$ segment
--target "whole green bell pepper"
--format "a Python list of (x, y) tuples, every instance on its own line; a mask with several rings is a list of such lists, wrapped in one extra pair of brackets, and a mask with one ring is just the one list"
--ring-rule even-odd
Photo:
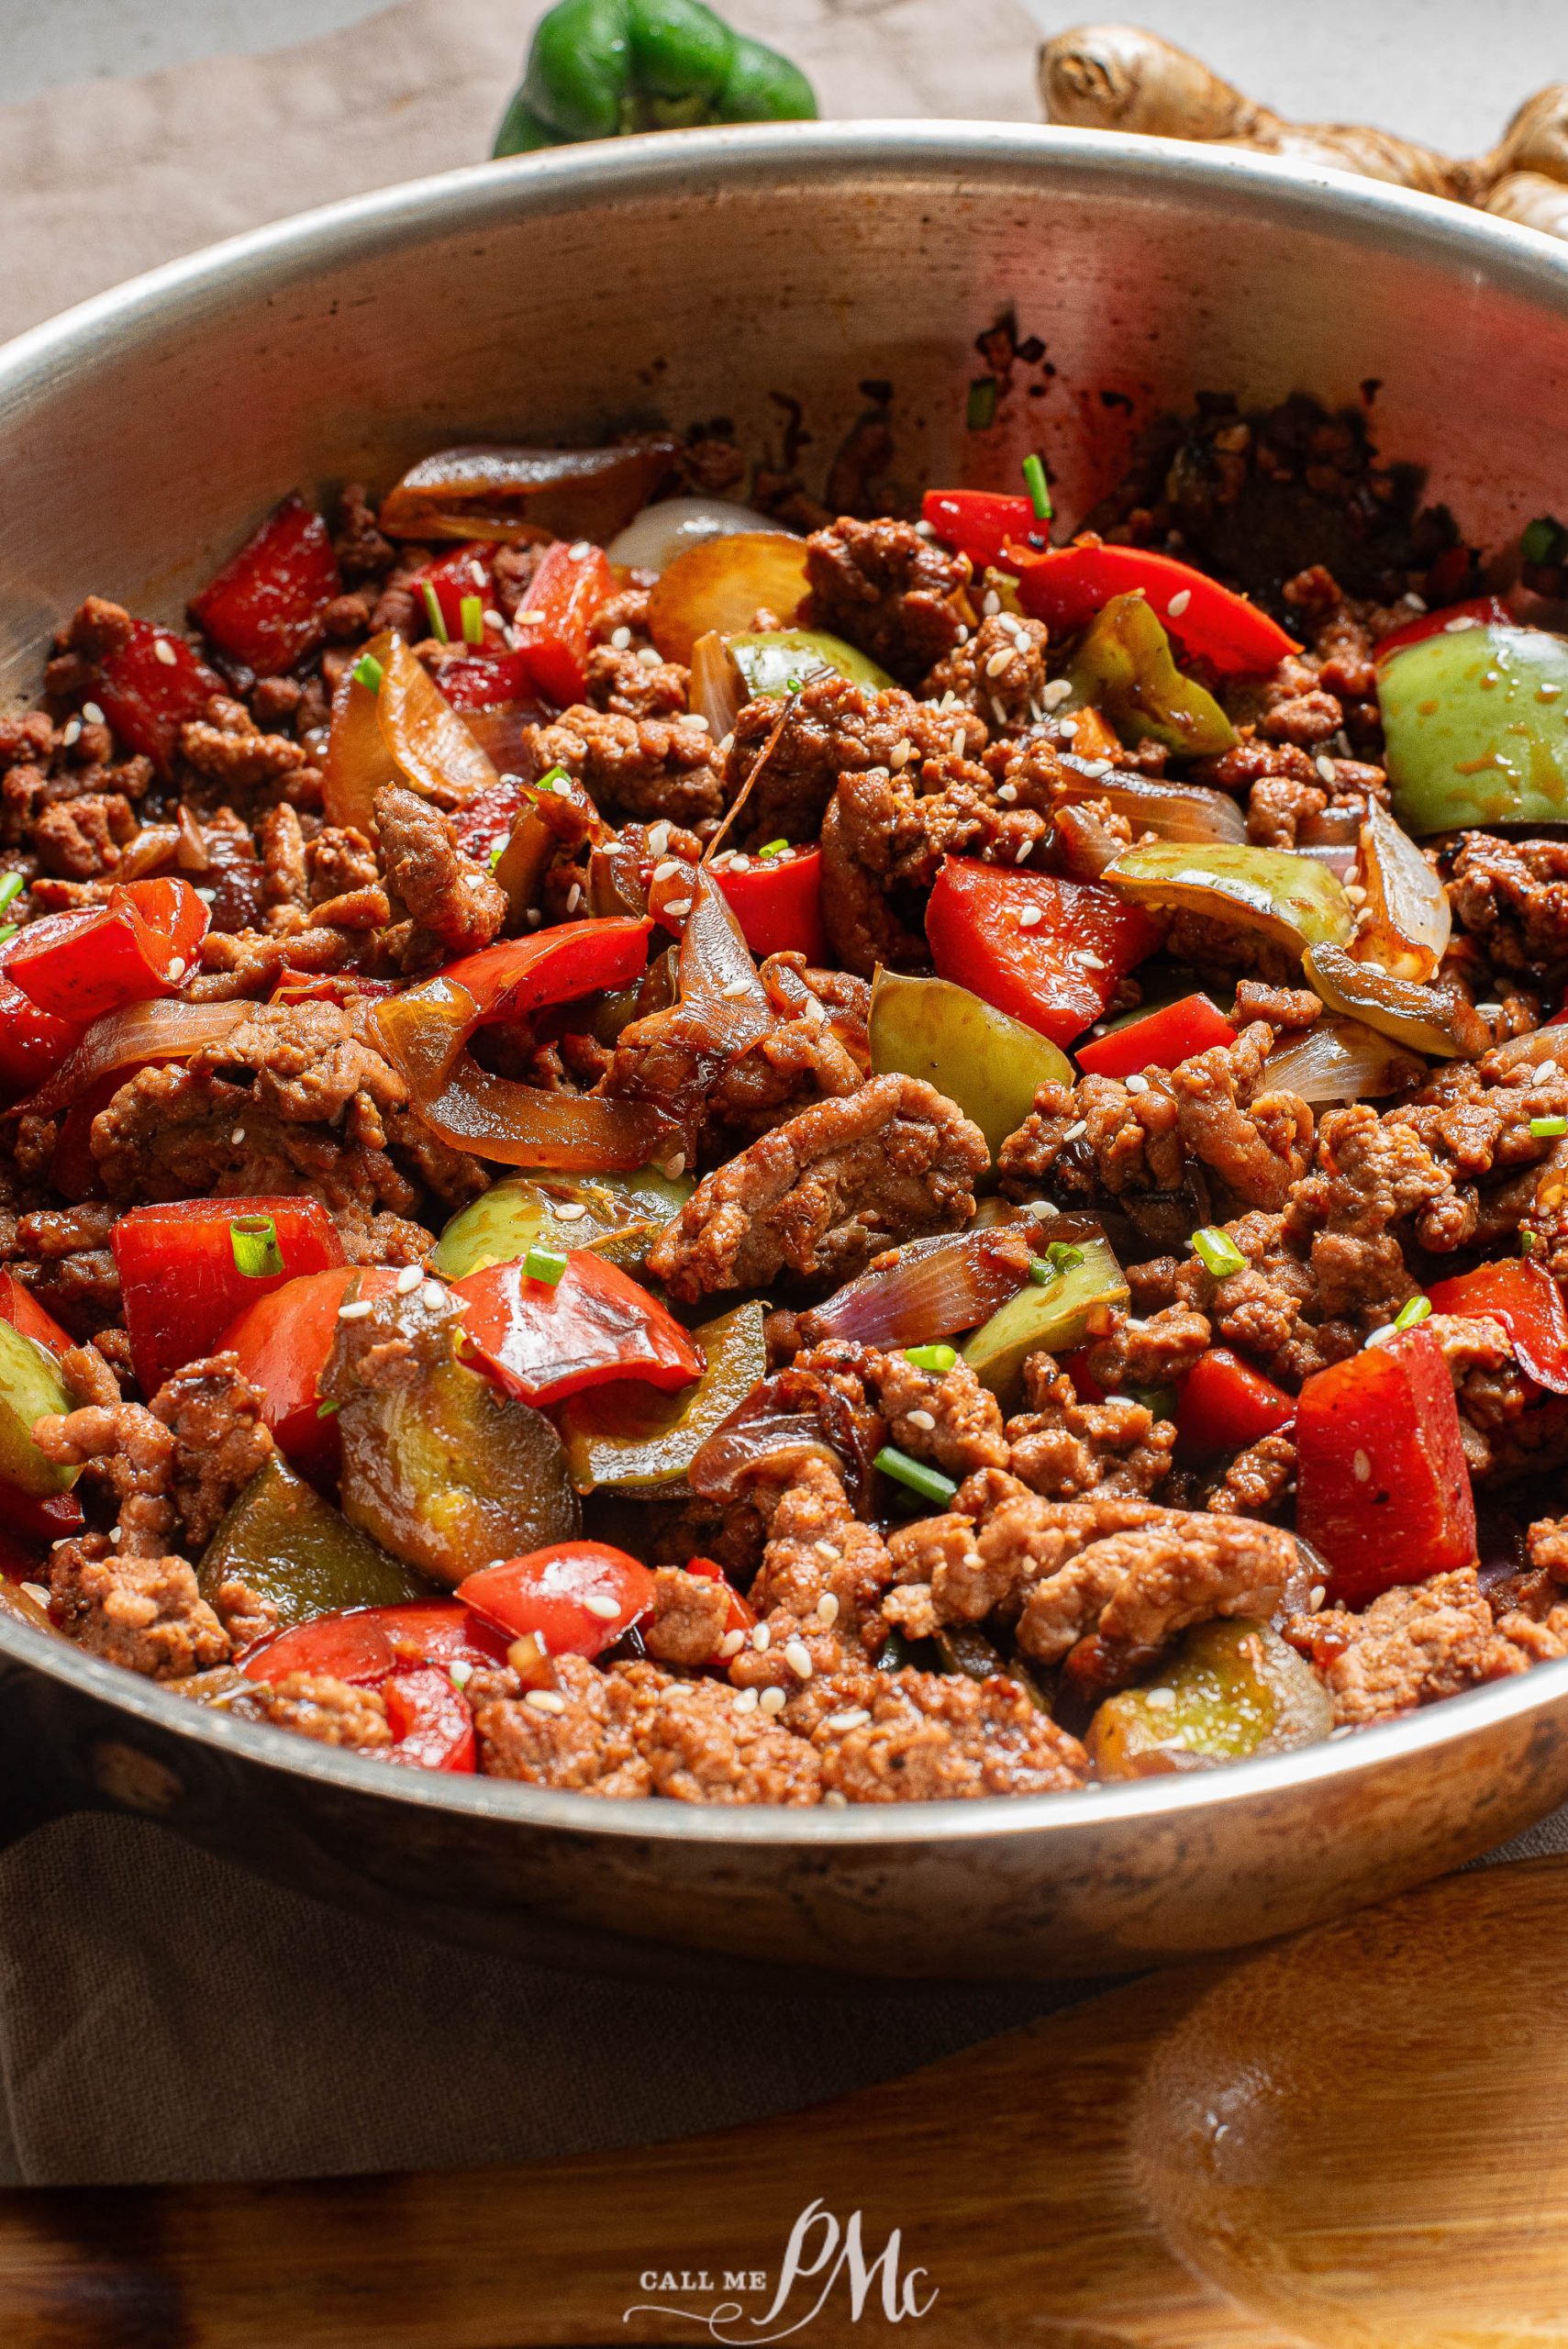
[(773, 50), (734, 31), (701, 0), (559, 0), (536, 28), (524, 77), (500, 126), (493, 150), (497, 157), (630, 132), (696, 127), (700, 124), (812, 118), (818, 113), (811, 84), (794, 64)]
[(1385, 760), (1396, 816), (1407, 830), (1418, 835), (1468, 826), (1568, 821), (1568, 640), (1541, 629), (1500, 624), (1439, 629), (1378, 660), (1378, 696), (1385, 729)]

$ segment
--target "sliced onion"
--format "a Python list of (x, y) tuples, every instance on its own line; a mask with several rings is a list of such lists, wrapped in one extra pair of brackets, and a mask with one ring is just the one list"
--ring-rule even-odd
[(870, 1344), (900, 1346), (939, 1340), (976, 1328), (1026, 1282), (1032, 1252), (1029, 1227), (1000, 1225), (957, 1236), (940, 1235), (910, 1242), (894, 1252), (894, 1260), (852, 1280), (818, 1307), (800, 1318), (800, 1334), (808, 1346), (837, 1338)]
[(358, 680), (353, 668), (344, 670), (334, 694), (322, 787), (328, 821), (374, 834), (373, 802), (383, 785), (399, 782), (443, 807), (453, 807), (498, 783), (498, 773), (471, 729), (453, 708), (402, 638), (384, 630), (364, 650), (381, 667), (382, 682), (374, 692)]
[(1319, 842), (1299, 842), (1295, 853), (1310, 858), (1321, 864), (1343, 885), (1350, 885), (1354, 879), (1359, 861), (1359, 852), (1354, 843)]
[(1424, 983), (1436, 973), (1451, 935), (1451, 912), (1445, 888), (1425, 855), (1387, 810), (1373, 801), (1361, 829), (1362, 885), (1366, 892), (1365, 911), (1372, 918), (1357, 934), (1356, 957), (1374, 962), (1396, 976)]
[(562, 536), (606, 542), (638, 513), (669, 470), (679, 445), (668, 435), (651, 435), (595, 451), (549, 451), (509, 446), (452, 448), (424, 458), (406, 473), (383, 502), (379, 518), (382, 530), (397, 538), (516, 540)]
[(1278, 1045), (1264, 1063), (1258, 1091), (1287, 1091), (1310, 1104), (1384, 1097), (1421, 1081), (1427, 1074), (1425, 1063), (1385, 1035), (1356, 1019), (1339, 1018), (1322, 1019)]
[(1086, 778), (1061, 796), (1073, 803), (1096, 799), (1107, 800), (1114, 811), (1129, 818), (1136, 835), (1150, 830), (1162, 840), (1181, 842), (1244, 842), (1247, 837), (1245, 817), (1238, 803), (1226, 793), (1203, 786), (1135, 777), (1118, 771), (1095, 778)]
[(83, 1096), (114, 1072), (166, 1061), (187, 1059), (224, 1040), (255, 1008), (248, 1002), (195, 1004), (178, 999), (164, 998), (125, 1007), (94, 1022), (70, 1055), (32, 1098), (17, 1106), (24, 1113), (47, 1116)]
[(726, 639), (712, 629), (698, 639), (692, 649), (689, 701), (692, 711), (706, 718), (711, 739), (718, 744), (732, 731), (736, 718), (748, 696), (739, 667), (728, 650)]
[(677, 496), (646, 507), (610, 543), (606, 550), (611, 562), (629, 569), (661, 573), (690, 547), (720, 537), (744, 533), (773, 532), (778, 528), (756, 510), (719, 497)]
[(1462, 1023), (1470, 1007), (1460, 1005), (1453, 996), (1395, 975), (1377, 965), (1358, 962), (1338, 945), (1318, 944), (1307, 950), (1303, 968), (1309, 984), (1329, 1008), (1363, 1022), (1414, 1051), (1446, 1059), (1465, 1055), (1471, 1047)]
[(692, 906), (681, 941), (678, 966), (680, 999), (677, 1008), (698, 1013), (709, 1023), (715, 1041), (727, 1054), (743, 1052), (773, 1029), (776, 1019), (735, 914), (711, 872), (705, 866), (696, 869)]
[(687, 1469), (687, 1480), (695, 1493), (710, 1497), (730, 1497), (751, 1475), (778, 1472), (809, 1458), (820, 1459), (840, 1475), (846, 1464), (826, 1441), (817, 1419), (807, 1414), (764, 1409), (748, 1417), (750, 1404), (744, 1404), (701, 1445)]
[(689, 663), (697, 639), (712, 630), (725, 636), (749, 630), (759, 609), (766, 609), (786, 627), (792, 625), (806, 587), (805, 542), (786, 533), (767, 529), (706, 540), (686, 550), (665, 571), (649, 596), (649, 629), (656, 646), (666, 660)]

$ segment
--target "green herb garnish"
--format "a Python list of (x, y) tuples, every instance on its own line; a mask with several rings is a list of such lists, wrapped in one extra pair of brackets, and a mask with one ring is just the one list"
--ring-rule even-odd
[(467, 647), (477, 649), (483, 646), (484, 636), (484, 604), (480, 595), (471, 595), (462, 596), (460, 603), (460, 616), (462, 639)]
[(1396, 1318), (1394, 1325), (1396, 1330), (1403, 1330), (1416, 1326), (1430, 1315), (1432, 1309), (1429, 1297), (1418, 1295), (1407, 1302)]
[(987, 375), (972, 381), (967, 396), (965, 417), (966, 428), (971, 431), (986, 430), (995, 423), (999, 388), (995, 376)]
[(959, 1488), (953, 1480), (893, 1446), (885, 1444), (875, 1456), (874, 1466), (885, 1475), (925, 1499), (943, 1504), (951, 1500)]
[(353, 666), (351, 674), (355, 681), (373, 694), (379, 694), (384, 679), (384, 672), (382, 662), (373, 655), (366, 653)]
[(1205, 1227), (1192, 1235), (1190, 1245), (1207, 1270), (1218, 1279), (1229, 1277), (1246, 1269), (1247, 1260), (1228, 1234), (1218, 1227)]
[(523, 1261), (523, 1270), (526, 1276), (553, 1287), (559, 1284), (568, 1267), (568, 1257), (563, 1253), (537, 1246), (529, 1249)]
[(1051, 521), (1054, 512), (1043, 461), (1037, 452), (1024, 458), (1022, 470), (1036, 518), (1041, 521)]
[(1568, 1133), (1568, 1116), (1554, 1115), (1532, 1118), (1528, 1125), (1530, 1137), (1538, 1140), (1559, 1138)]
[(787, 841), (781, 838), (765, 844), (755, 852), (760, 859), (770, 859), (786, 852), (789, 846)]
[(450, 634), (439, 595), (433, 582), (427, 580), (421, 583), (421, 591), (431, 632), (442, 645), (450, 643)]
[(233, 1219), (228, 1225), (233, 1260), (237, 1270), (245, 1277), (257, 1278), (282, 1275), (285, 1269), (273, 1218), (267, 1215), (252, 1215)]
[(21, 892), (25, 885), (22, 874), (12, 870), (0, 878), (0, 912), (9, 907)]
[(945, 1343), (934, 1343), (905, 1349), (906, 1357), (915, 1367), (940, 1375), (955, 1367), (958, 1358), (955, 1349)]

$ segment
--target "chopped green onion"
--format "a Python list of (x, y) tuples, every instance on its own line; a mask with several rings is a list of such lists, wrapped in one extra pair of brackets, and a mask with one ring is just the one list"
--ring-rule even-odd
[(874, 1457), (875, 1467), (918, 1496), (931, 1501), (945, 1504), (952, 1499), (959, 1488), (954, 1480), (917, 1461), (895, 1447), (885, 1444)]
[(1228, 1234), (1218, 1227), (1205, 1227), (1192, 1235), (1190, 1245), (1207, 1270), (1218, 1280), (1246, 1270), (1247, 1260)]
[(228, 1225), (234, 1265), (243, 1276), (256, 1278), (279, 1275), (285, 1270), (273, 1218), (266, 1215), (252, 1215), (233, 1219)]
[(1562, 561), (1568, 540), (1568, 529), (1553, 517), (1540, 517), (1532, 520), (1521, 534), (1520, 550), (1525, 560), (1534, 565)]
[(1063, 1277), (1065, 1274), (1084, 1263), (1084, 1252), (1070, 1243), (1056, 1241), (1048, 1246), (1043, 1256), (1031, 1256), (1029, 1268), (1029, 1279), (1037, 1285), (1047, 1286)]
[(488, 871), (493, 876), (495, 873), (507, 843), (499, 841), (491, 851), (488, 859)]
[(894, 1673), (909, 1667), (914, 1663), (914, 1652), (910, 1642), (898, 1629), (895, 1628), (890, 1631), (883, 1648), (875, 1658), (876, 1668), (884, 1672)]
[(1396, 1317), (1394, 1327), (1399, 1331), (1414, 1327), (1430, 1315), (1432, 1309), (1429, 1297), (1419, 1295), (1407, 1301)]
[(25, 885), (22, 874), (12, 870), (0, 878), (0, 912), (9, 907), (20, 893)]
[(1150, 1411), (1154, 1419), (1173, 1418), (1178, 1403), (1177, 1390), (1173, 1384), (1151, 1386), (1128, 1386), (1121, 1391), (1129, 1397)]
[(484, 631), (483, 599), (477, 594), (462, 596), (460, 603), (460, 614), (462, 638), (465, 644), (472, 648), (479, 648), (484, 644)]
[(568, 1257), (563, 1253), (537, 1246), (529, 1249), (524, 1259), (523, 1269), (525, 1275), (551, 1286), (558, 1286), (568, 1266)]
[(973, 431), (988, 429), (994, 423), (997, 406), (998, 387), (995, 376), (986, 375), (972, 381), (968, 393), (965, 419), (967, 429)]
[(905, 1349), (906, 1359), (915, 1367), (939, 1375), (944, 1375), (955, 1366), (958, 1357), (954, 1348), (945, 1343), (934, 1343)]
[(765, 844), (756, 852), (759, 858), (765, 859), (773, 857), (787, 851), (789, 844), (786, 840), (781, 838)]
[(316, 1415), (318, 1419), (327, 1419), (339, 1413), (341, 1408), (339, 1401), (332, 1400), (318, 1403)]
[(1051, 520), (1054, 512), (1043, 461), (1037, 452), (1024, 458), (1022, 471), (1037, 518), (1042, 521)]
[(438, 592), (433, 582), (427, 580), (421, 583), (421, 591), (431, 631), (438, 640), (444, 645), (450, 643), (450, 634)]
[(1528, 1258), (1533, 1254), (1537, 1242), (1538, 1235), (1528, 1227), (1521, 1227), (1518, 1233), (1518, 1252), (1521, 1256)]
[(0, 946), (6, 944), (19, 933), (20, 924), (10, 923), (0, 928)]
[(1529, 1130), (1531, 1138), (1539, 1140), (1559, 1138), (1568, 1133), (1568, 1116), (1555, 1115), (1532, 1118), (1529, 1121)]
[(373, 694), (378, 694), (381, 688), (384, 674), (382, 662), (373, 655), (366, 653), (356, 662), (351, 673), (355, 681)]

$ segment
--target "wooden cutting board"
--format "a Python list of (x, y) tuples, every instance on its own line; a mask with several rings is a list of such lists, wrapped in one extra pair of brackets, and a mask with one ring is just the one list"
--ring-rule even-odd
[[(896, 2341), (909, 2349), (1473, 2349), (1568, 2343), (1568, 1861), (1549, 1860), (1446, 1879), (1373, 1910), (1240, 1958), (1155, 1976), (900, 2080), (812, 2111), (680, 2143), (550, 2165), (255, 2188), (0, 2195), (0, 2341), (6, 2349), (544, 2349), (628, 2342), (796, 2342), (828, 2349)], [(693, 2004), (692, 2060), (701, 2061), (701, 2009)]]

